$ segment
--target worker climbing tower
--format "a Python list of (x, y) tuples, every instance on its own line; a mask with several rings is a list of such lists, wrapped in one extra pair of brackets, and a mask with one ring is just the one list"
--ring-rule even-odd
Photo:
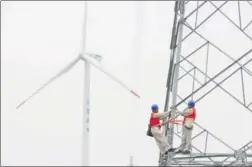
[[(170, 47), (170, 62), (166, 87), (167, 91), (165, 102), (165, 112), (171, 111), (170, 116), (175, 116), (175, 110), (185, 110), (188, 100), (192, 99), (196, 102), (197, 116), (193, 131), (192, 141), (193, 149), (191, 154), (181, 154), (169, 153), (167, 158), (159, 157), (159, 166), (252, 166), (252, 134), (250, 129), (252, 120), (252, 83), (252, 3), (249, 1), (175, 1), (174, 14), (174, 19)], [(182, 127), (172, 124), (165, 126), (165, 132), (168, 142), (174, 147), (178, 147), (180, 143), (181, 137), (180, 131)]]

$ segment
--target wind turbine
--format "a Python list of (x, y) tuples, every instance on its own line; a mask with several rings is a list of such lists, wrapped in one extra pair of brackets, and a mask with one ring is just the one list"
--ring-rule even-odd
[(86, 53), (86, 42), (87, 10), (87, 1), (85, 1), (85, 12), (84, 19), (83, 32), (83, 36), (82, 53), (71, 62), (64, 68), (60, 71), (53, 77), (51, 78), (44, 84), (27, 98), (19, 104), (16, 108), (17, 109), (19, 108), (38, 93), (55, 80), (67, 72), (73, 67), (81, 60), (84, 61), (84, 87), (83, 108), (83, 124), (82, 145), (82, 166), (89, 166), (89, 120), (90, 120), (89, 116), (90, 106), (89, 102), (90, 96), (90, 65), (92, 65), (98, 69), (120, 85), (125, 89), (135, 96), (139, 98), (141, 97), (134, 91), (116, 77), (106, 70), (101, 64), (95, 63), (94, 59), (98, 61), (95, 62), (101, 62), (102, 58), (102, 56), (96, 54)]

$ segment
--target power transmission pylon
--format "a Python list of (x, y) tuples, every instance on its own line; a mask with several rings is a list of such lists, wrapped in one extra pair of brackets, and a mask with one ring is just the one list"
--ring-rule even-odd
[[(170, 49), (171, 51), (167, 83), (167, 93), (165, 103), (165, 113), (171, 108), (171, 117), (175, 116), (175, 109), (182, 110), (186, 108), (186, 102), (190, 99), (194, 99), (198, 105), (203, 101), (207, 101), (210, 94), (218, 89), (222, 91), (236, 103), (240, 105), (246, 110), (252, 112), (252, 99), (249, 99), (248, 92), (251, 88), (252, 83), (247, 83), (248, 87), (246, 89), (245, 75), (247, 79), (252, 79), (252, 13), (248, 14), (252, 9), (252, 3), (248, 1), (176, 1), (174, 11), (174, 22)], [(197, 119), (194, 127), (202, 130), (194, 136), (192, 141), (206, 133), (204, 144), (203, 150), (197, 147), (197, 143), (193, 143), (193, 152), (189, 155), (177, 155), (170, 153), (165, 161), (160, 157), (159, 166), (252, 166), (252, 139), (242, 147), (238, 148), (234, 148), (215, 134), (211, 132), (198, 123)], [(243, 40), (240, 42), (243, 47), (230, 43), (231, 38), (234, 34), (229, 34), (230, 40), (225, 37), (221, 38), (221, 35), (226, 33), (224, 31), (217, 33), (221, 30), (221, 26), (228, 26), (220, 21), (221, 25), (215, 25), (212, 27), (207, 27), (210, 21), (219, 19), (218, 18), (225, 20), (242, 36)], [(228, 149), (229, 151), (225, 152), (215, 151), (211, 153), (207, 150), (208, 140), (210, 136)], [(174, 147), (175, 137), (181, 138), (180, 134), (174, 131), (174, 125), (170, 124), (165, 127), (168, 143)], [(240, 87), (236, 85), (231, 87), (231, 89), (227, 89), (225, 83), (239, 73), (240, 79), (235, 81), (241, 84), (241, 98), (231, 90), (238, 90)], [(228, 130), (222, 133), (233, 133), (234, 140), (239, 140), (235, 130)], [(224, 63), (217, 65), (222, 57), (226, 57), (227, 64)], [(212, 62), (214, 67), (210, 68), (210, 56), (216, 56)], [(223, 124), (231, 124), (228, 120), (229, 115), (227, 115)], [(210, 36), (206, 34), (212, 29), (216, 30)], [(213, 41), (219, 37), (218, 40), (224, 40), (225, 45), (218, 41)], [(245, 6), (249, 8), (243, 15), (241, 10), (245, 10)], [(218, 105), (214, 110), (221, 110)], [(203, 112), (201, 107), (197, 113)], [(201, 61), (203, 56), (205, 56), (205, 60)], [(219, 150), (216, 148), (211, 148), (211, 150)], [(205, 53), (200, 52), (205, 48)], [(195, 40), (197, 37), (200, 41)], [(245, 42), (249, 43), (246, 46)], [(211, 49), (216, 52), (211, 52)], [(212, 103), (209, 101), (209, 105)]]

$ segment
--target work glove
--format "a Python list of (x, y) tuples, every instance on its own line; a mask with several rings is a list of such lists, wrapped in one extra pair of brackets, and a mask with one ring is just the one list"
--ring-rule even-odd
[(178, 111), (176, 111), (176, 115), (181, 115), (182, 112)]
[(171, 111), (169, 111), (168, 119), (169, 118), (171, 117)]

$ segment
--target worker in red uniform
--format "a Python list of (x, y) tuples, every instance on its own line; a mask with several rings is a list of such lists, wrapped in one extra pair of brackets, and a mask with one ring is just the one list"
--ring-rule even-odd
[(192, 150), (192, 143), (191, 138), (192, 140), (192, 135), (193, 127), (196, 116), (195, 102), (192, 100), (191, 99), (188, 103), (188, 107), (185, 111), (181, 112), (177, 112), (178, 114), (184, 116), (183, 124), (183, 128), (181, 144), (178, 151), (175, 152), (177, 153), (190, 154)]
[(164, 155), (167, 155), (169, 151), (170, 152), (176, 150), (169, 145), (167, 140), (161, 130), (161, 126), (167, 123), (168, 122), (163, 122), (165, 123), (161, 124), (160, 120), (165, 120), (169, 114), (169, 112), (167, 112), (159, 113), (159, 110), (158, 105), (154, 104), (151, 107), (152, 112), (150, 117), (150, 121), (149, 123), (151, 128), (151, 132), (159, 148), (160, 152)]

